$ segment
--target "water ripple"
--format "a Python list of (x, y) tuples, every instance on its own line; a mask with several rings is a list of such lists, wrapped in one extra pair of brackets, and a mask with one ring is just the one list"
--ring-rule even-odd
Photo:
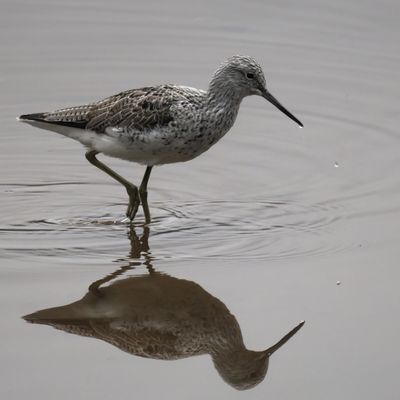
[[(352, 245), (331, 240), (332, 226), (343, 217), (342, 210), (338, 205), (326, 204), (304, 204), (292, 201), (203, 201), (180, 203), (171, 203), (167, 206), (159, 203), (154, 204), (152, 209), (154, 218), (151, 228), (152, 242), (157, 249), (157, 258), (171, 259), (170, 242), (174, 243), (173, 259), (190, 258), (202, 259), (210, 257), (224, 259), (277, 259), (293, 257), (297, 255), (309, 255), (342, 251)], [(16, 254), (34, 254), (40, 256), (70, 254), (78, 254), (89, 257), (102, 253), (123, 252), (127, 241), (124, 233), (130, 224), (118, 213), (107, 213), (98, 218), (87, 216), (83, 217), (38, 219), (29, 221), (26, 225), (16, 224), (0, 228), (0, 233), (6, 233), (13, 246), (8, 247), (5, 242), (4, 251)], [(37, 233), (33, 239), (31, 233)], [(31, 245), (19, 245), (27, 242)], [(14, 240), (17, 235), (20, 241)], [(119, 210), (121, 205), (115, 205)]]

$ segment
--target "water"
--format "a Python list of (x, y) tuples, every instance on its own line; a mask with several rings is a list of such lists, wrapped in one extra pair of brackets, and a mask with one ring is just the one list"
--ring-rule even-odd
[[(400, 142), (397, 103), (400, 88), (398, 2), (351, 1), (251, 2), (151, 2), (57, 1), (3, 1), (0, 26), (2, 41), (0, 66), (2, 141), (0, 157), (1, 338), (0, 394), (2, 398), (126, 398), (130, 396), (152, 398), (325, 398), (397, 399), (399, 391), (397, 373), (400, 354), (397, 342), (400, 334), (398, 280), (400, 196)], [(149, 199), (154, 220), (150, 228), (147, 245), (143, 245), (143, 229), (138, 222), (133, 232), (123, 220), (127, 199), (123, 189), (86, 161), (80, 144), (15, 122), (16, 115), (93, 101), (125, 89), (169, 81), (205, 88), (215, 67), (225, 58), (236, 53), (253, 55), (265, 67), (269, 90), (306, 125), (302, 130), (261, 98), (251, 97), (243, 102), (237, 122), (225, 138), (205, 154), (191, 162), (155, 168), (150, 181)], [(133, 356), (106, 342), (56, 330), (48, 326), (27, 324), (21, 317), (42, 309), (63, 305), (82, 299), (91, 284), (115, 274), (115, 281), (146, 277), (150, 268), (156, 272), (199, 285), (203, 291), (221, 302), (237, 320), (247, 349), (265, 350), (302, 320), (307, 324), (286, 344), (271, 357), (267, 377), (254, 388), (241, 393), (222, 380), (208, 355), (169, 361)], [(144, 172), (142, 166), (101, 158), (136, 183)]]

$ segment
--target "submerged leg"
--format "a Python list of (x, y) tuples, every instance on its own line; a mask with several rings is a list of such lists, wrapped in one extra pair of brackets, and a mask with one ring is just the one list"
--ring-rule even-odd
[(132, 269), (135, 268), (133, 265), (129, 264), (127, 266), (123, 266), (121, 267), (116, 271), (112, 273), (107, 275), (103, 278), (96, 281), (90, 284), (88, 288), (88, 291), (95, 295), (97, 297), (103, 297), (103, 293), (100, 289), (100, 286), (110, 281), (111, 281), (121, 275), (127, 271)]
[(120, 183), (126, 188), (129, 198), (129, 203), (128, 208), (126, 214), (128, 218), (132, 221), (136, 215), (140, 202), (138, 188), (133, 184), (128, 181), (115, 172), (110, 168), (98, 160), (96, 156), (99, 152), (92, 150), (87, 152), (86, 152), (85, 156), (89, 162), (103, 171)]
[[(150, 230), (148, 226), (143, 226), (143, 233), (140, 238), (137, 234), (134, 225), (130, 225), (128, 235), (131, 245), (131, 250), (129, 253), (129, 261), (127, 265), (121, 267), (117, 270), (101, 279), (94, 282), (89, 286), (88, 291), (97, 297), (102, 297), (103, 293), (100, 287), (106, 283), (109, 282), (122, 275), (126, 272), (144, 264), (151, 275), (157, 273), (153, 266), (149, 252), (149, 246), (148, 241)], [(144, 262), (142, 261), (142, 257), (144, 257)]]
[(147, 186), (152, 168), (152, 166), (147, 166), (146, 170), (139, 189), (140, 198), (142, 205), (145, 217), (145, 219), (146, 223), (150, 223), (151, 221), (150, 213), (147, 200)]

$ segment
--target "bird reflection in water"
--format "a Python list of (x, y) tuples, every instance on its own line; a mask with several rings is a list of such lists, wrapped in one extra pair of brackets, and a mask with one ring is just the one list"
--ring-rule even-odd
[[(270, 356), (283, 345), (303, 326), (304, 322), (299, 324), (274, 345), (263, 351), (248, 350), (244, 345), (240, 327), (236, 319), (222, 302), (193, 281), (176, 278), (156, 271), (153, 267), (148, 244), (149, 229), (144, 227), (143, 236), (139, 238), (132, 227), (129, 232), (131, 243), (130, 262), (113, 273), (91, 284), (86, 295), (82, 299), (67, 305), (41, 310), (23, 317), (28, 322), (49, 325), (69, 333), (100, 339), (111, 344), (124, 351), (137, 356), (166, 360), (174, 360), (208, 353), (212, 358), (215, 367), (225, 382), (239, 390), (249, 389), (257, 385), (265, 378)], [(118, 279), (108, 285), (102, 286), (143, 263), (147, 268), (149, 274)]]

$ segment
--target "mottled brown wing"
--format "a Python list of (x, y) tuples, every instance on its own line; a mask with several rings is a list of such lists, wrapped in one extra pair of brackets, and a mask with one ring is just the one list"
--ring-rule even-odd
[(182, 95), (177, 92), (173, 87), (167, 86), (158, 86), (131, 90), (111, 97), (93, 105), (87, 116), (87, 121), (86, 129), (90, 129), (100, 133), (105, 133), (107, 128), (112, 127), (132, 132), (135, 131), (144, 131), (152, 129), (157, 126), (163, 126), (168, 124), (173, 119), (170, 109), (174, 102), (182, 99)]
[(151, 130), (153, 127), (166, 125), (173, 119), (170, 108), (176, 102), (184, 98), (183, 92), (179, 91), (177, 87), (170, 85), (162, 85), (160, 86), (143, 88), (130, 90), (117, 94), (95, 103), (62, 109), (52, 112), (23, 115), (19, 119), (37, 121), (83, 129), (90, 129), (100, 133), (105, 133), (107, 128), (112, 127), (131, 132)]

